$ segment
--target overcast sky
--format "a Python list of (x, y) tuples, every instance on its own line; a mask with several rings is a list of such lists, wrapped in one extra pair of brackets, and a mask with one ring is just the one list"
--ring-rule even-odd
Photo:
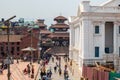
[[(53, 23), (53, 18), (55, 18), (55, 17), (60, 15), (60, 14), (68, 18), (70, 16), (76, 16), (77, 14), (78, 6), (81, 1), (84, 1), (82, 0), (0, 0), (0, 11), (1, 9), (0, 14), (0, 18), (4, 18), (6, 19), (14, 15), (18, 16), (15, 18), (17, 19), (22, 18), (34, 20), (37, 19), (45, 19), (47, 25), (48, 24)], [(102, 3), (108, 1), (106, 0), (89, 0), (91, 1), (90, 4), (93, 5), (100, 5)]]

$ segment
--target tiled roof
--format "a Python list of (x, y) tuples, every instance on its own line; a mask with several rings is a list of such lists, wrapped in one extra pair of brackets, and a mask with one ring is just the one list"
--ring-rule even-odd
[(40, 33), (43, 34), (49, 34), (52, 33), (48, 30), (41, 30)]
[(55, 25), (51, 25), (50, 28), (69, 28), (69, 25), (65, 24), (53, 24)]
[(46, 27), (47, 25), (43, 23), (38, 23), (39, 27)]
[(59, 17), (54, 18), (54, 20), (61, 20), (59, 19), (63, 20), (67, 20), (68, 19), (62, 16), (57, 16)]
[(69, 33), (53, 33), (47, 36), (50, 37), (52, 38), (55, 37), (69, 37)]
[[(20, 42), (23, 35), (9, 35), (9, 42)], [(8, 35), (0, 35), (0, 42), (8, 42)]]

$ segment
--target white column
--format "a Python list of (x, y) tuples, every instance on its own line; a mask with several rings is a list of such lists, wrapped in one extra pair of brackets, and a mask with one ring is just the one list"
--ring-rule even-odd
[(75, 29), (75, 39), (74, 37), (75, 41), (75, 48), (76, 46), (77, 38), (76, 40), (77, 36), (76, 34), (77, 32), (76, 27)]
[(117, 54), (117, 48), (118, 50), (117, 45), (117, 22), (114, 22), (114, 38), (113, 36), (114, 40), (113, 38), (114, 44), (114, 49), (113, 47), (114, 51), (113, 49), (114, 52), (112, 53)]
[(84, 28), (82, 20), (81, 22), (81, 49), (83, 60), (84, 58)]
[(80, 57), (82, 57), (82, 27), (81, 22), (79, 22), (79, 26), (80, 34), (79, 32), (80, 36), (79, 39), (80, 41), (79, 40), (80, 44), (79, 45)]
[(72, 45), (74, 48), (75, 44), (75, 28), (73, 28), (73, 33), (72, 38), (73, 40)]
[(101, 48), (100, 57), (104, 57), (103, 56), (105, 53), (105, 23), (106, 22), (102, 21), (101, 26), (101, 31), (102, 39), (101, 44), (102, 42)]
[(69, 25), (70, 27), (69, 38), (70, 43), (69, 41), (70, 48), (72, 45), (72, 29), (73, 25)]
[(88, 39), (89, 41), (88, 37), (88, 33), (89, 35), (88, 30), (89, 26), (88, 28), (89, 24), (88, 26), (88, 20), (83, 20), (82, 25), (83, 34), (82, 32), (83, 38), (83, 52), (84, 58), (89, 58), (89, 54), (91, 54), (87, 51), (89, 50), (88, 47), (89, 49), (88, 44), (89, 46)]
[[(72, 39), (73, 39), (72, 46), (72, 50), (74, 48), (75, 44), (75, 28), (73, 26), (73, 32)], [(75, 60), (75, 51), (73, 51), (72, 56), (73, 56), (73, 60)]]
[(68, 26), (70, 27), (69, 38), (69, 58), (72, 59), (72, 29), (73, 25), (71, 24)]
[[(119, 55), (117, 51), (119, 51), (116, 49), (119, 49), (118, 46), (117, 34), (117, 30), (120, 30), (118, 29), (117, 29), (119, 24), (116, 22), (114, 22), (114, 37), (113, 35), (114, 40), (113, 38), (114, 43), (114, 47), (113, 50), (114, 48), (113, 52), (114, 56), (115, 56)], [(115, 69), (118, 69), (119, 62), (117, 58), (117, 56), (114, 60), (114, 65)]]

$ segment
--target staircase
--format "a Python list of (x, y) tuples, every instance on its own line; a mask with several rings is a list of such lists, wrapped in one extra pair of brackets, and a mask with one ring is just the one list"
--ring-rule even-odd
[(63, 47), (65, 46), (53, 46), (52, 48), (52, 52), (53, 54), (60, 53), (69, 53), (69, 47), (65, 47), (67, 46)]

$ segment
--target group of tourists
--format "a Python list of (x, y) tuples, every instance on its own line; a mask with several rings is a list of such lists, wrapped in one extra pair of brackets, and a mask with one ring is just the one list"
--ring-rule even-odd
[(46, 59), (42, 59), (44, 60), (40, 60), (42, 61), (41, 64), (41, 69), (39, 70), (41, 70), (40, 74), (41, 78), (41, 80), (50, 80), (52, 75), (51, 66), (50, 69), (46, 70), (46, 65), (48, 64), (48, 60)]
[(31, 73), (31, 78), (34, 78), (34, 65), (32, 65), (28, 64), (27, 66), (23, 71), (24, 74), (28, 74), (30, 76)]
[[(57, 62), (56, 61), (56, 65), (54, 67), (54, 71), (56, 74), (57, 69), (58, 70), (60, 77), (62, 73), (61, 64), (61, 58), (60, 57), (56, 57), (56, 60), (60, 61), (59, 62), (59, 66)], [(64, 78), (65, 80), (69, 80), (69, 76), (67, 68), (67, 67), (66, 63), (64, 66), (64, 70), (63, 75), (64, 73)]]
[(67, 67), (66, 63), (64, 66), (64, 70), (63, 71), (61, 67), (62, 67), (61, 61), (61, 57), (58, 57), (57, 55), (56, 60), (58, 61), (55, 61), (55, 59), (52, 55), (51, 60), (52, 58), (52, 63), (56, 65), (53, 67), (50, 66), (49, 69), (46, 70), (46, 66), (47, 66), (49, 61), (46, 59), (41, 60), (41, 67), (40, 72), (41, 80), (51, 80), (51, 77), (53, 73), (52, 71), (52, 67), (54, 69), (54, 73), (57, 73), (58, 71), (60, 77), (63, 73), (64, 77), (64, 80), (69, 80), (69, 76), (67, 68)]
[(50, 80), (52, 75), (52, 71), (51, 70), (47, 70), (47, 72), (42, 70), (40, 74), (41, 78), (41, 80)]

